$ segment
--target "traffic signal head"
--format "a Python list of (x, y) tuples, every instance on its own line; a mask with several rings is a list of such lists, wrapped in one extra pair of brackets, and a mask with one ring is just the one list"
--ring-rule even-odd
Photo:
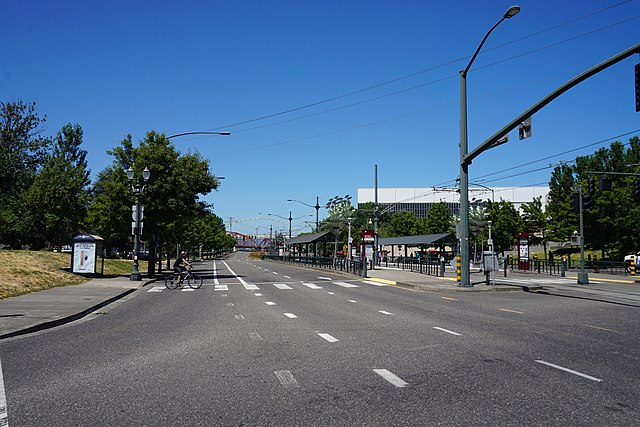
[(579, 214), (580, 210), (579, 201), (579, 194), (575, 192), (572, 192), (570, 196), (570, 203), (571, 209), (574, 213)]
[(583, 209), (588, 209), (592, 207), (594, 203), (595, 191), (596, 193), (595, 184), (595, 179), (593, 178), (589, 178), (588, 181), (587, 191), (583, 196)]
[(601, 191), (612, 191), (612, 179), (610, 178), (600, 178), (599, 183), (599, 187)]

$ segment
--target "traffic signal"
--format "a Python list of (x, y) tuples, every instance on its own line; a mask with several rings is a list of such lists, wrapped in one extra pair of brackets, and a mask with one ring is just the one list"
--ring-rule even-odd
[(599, 187), (601, 191), (612, 191), (612, 179), (610, 178), (600, 178), (599, 183)]
[(579, 198), (579, 194), (575, 192), (572, 192), (570, 196), (570, 203), (571, 209), (574, 213), (578, 214), (580, 213)]
[(583, 194), (583, 207), (585, 210), (588, 209), (593, 206), (594, 202), (595, 194), (596, 190), (595, 185), (595, 179), (593, 178), (589, 178), (588, 181), (587, 191), (586, 194)]
[(529, 117), (519, 125), (519, 139), (522, 140), (527, 138), (531, 136), (532, 132), (531, 127), (532, 126), (531, 122), (531, 118)]
[(636, 180), (634, 180), (633, 185), (633, 192), (634, 200), (636, 201), (640, 201), (640, 181)]

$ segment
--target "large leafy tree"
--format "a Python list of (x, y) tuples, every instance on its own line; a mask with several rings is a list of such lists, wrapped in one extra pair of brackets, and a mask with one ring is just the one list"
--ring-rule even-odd
[(80, 148), (83, 141), (83, 129), (78, 125), (66, 124), (54, 139), (53, 149), (47, 157), (45, 164), (36, 176), (33, 183), (26, 193), (25, 200), (26, 211), (23, 220), (28, 224), (25, 228), (29, 230), (31, 243), (39, 246), (43, 245), (61, 247), (63, 243), (68, 243), (85, 217), (89, 199), (89, 172), (86, 159), (87, 152)]
[(530, 202), (524, 203), (522, 206), (522, 211), (523, 229), (529, 233), (529, 241), (531, 245), (540, 244), (544, 245), (545, 260), (547, 256), (548, 225), (547, 216), (544, 210), (541, 196), (535, 198)]
[(440, 202), (431, 206), (428, 212), (428, 216), (425, 220), (426, 233), (430, 234), (443, 233), (448, 233), (454, 231), (454, 218), (451, 211), (445, 202)]
[[(205, 214), (206, 206), (200, 202), (200, 197), (217, 188), (220, 183), (209, 169), (209, 162), (196, 152), (181, 154), (165, 135), (150, 131), (135, 148), (130, 135), (121, 141), (121, 145), (108, 152), (114, 157), (113, 165), (100, 174), (96, 186), (96, 199), (89, 216), (91, 224), (117, 239), (130, 235), (130, 213), (134, 198), (124, 171), (130, 167), (134, 168), (135, 184), (142, 185), (142, 171), (146, 166), (151, 172), (151, 177), (141, 195), (141, 204), (145, 206), (144, 217), (143, 240), (151, 243), (150, 250), (152, 259), (156, 248), (183, 242), (182, 236), (194, 227), (193, 219)], [(153, 263), (149, 263), (151, 275), (155, 270)], [(105, 216), (110, 214), (111, 218), (106, 220)]]
[(16, 102), (0, 102), (0, 243), (18, 247), (26, 243), (29, 231), (24, 229), (25, 224), (22, 220), (26, 210), (22, 202), (24, 194), (34, 181), (37, 171), (44, 164), (51, 141), (43, 135), (43, 125), (46, 118), (37, 114), (34, 103), (27, 104), (21, 101)]
[(487, 202), (487, 209), (488, 219), (492, 220), (492, 238), (494, 243), (494, 247), (497, 252), (503, 252), (511, 249), (516, 241), (516, 236), (522, 229), (522, 220), (518, 212), (511, 202), (502, 200), (499, 202)]
[(578, 218), (577, 214), (573, 212), (570, 202), (571, 194), (575, 185), (574, 172), (572, 166), (565, 164), (554, 167), (549, 183), (550, 191), (548, 197), (548, 203), (545, 210), (548, 218), (548, 239), (554, 241), (567, 241), (578, 226)]

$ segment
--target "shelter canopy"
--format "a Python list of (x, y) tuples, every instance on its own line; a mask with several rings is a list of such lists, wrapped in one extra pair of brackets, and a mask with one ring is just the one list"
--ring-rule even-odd
[(334, 235), (332, 231), (324, 231), (326, 232), (314, 233), (299, 236), (289, 239), (284, 242), (286, 245), (295, 244), (311, 244), (327, 242), (334, 242)]
[(454, 245), (458, 242), (454, 233), (439, 233), (437, 234), (418, 235), (410, 236), (404, 236), (380, 238), (378, 240), (378, 245), (394, 245), (417, 246), (435, 246)]

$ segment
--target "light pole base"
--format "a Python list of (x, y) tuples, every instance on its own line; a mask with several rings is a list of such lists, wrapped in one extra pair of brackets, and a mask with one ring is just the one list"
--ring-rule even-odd
[(141, 275), (138, 271), (138, 273), (132, 273), (130, 276), (130, 281), (141, 281)]
[(586, 272), (579, 272), (578, 275), (577, 283), (580, 284), (588, 285), (589, 284), (588, 273)]

